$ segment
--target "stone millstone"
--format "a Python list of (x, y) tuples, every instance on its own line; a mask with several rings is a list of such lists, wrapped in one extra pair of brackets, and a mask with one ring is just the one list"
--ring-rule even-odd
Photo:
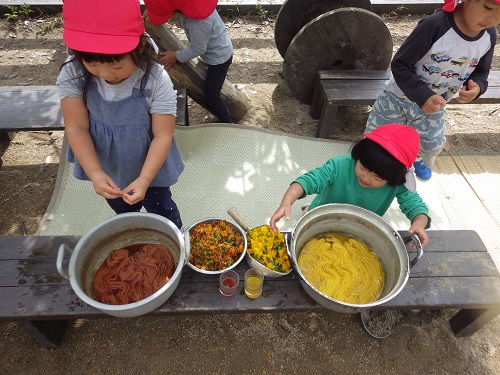
[(299, 32), (302, 27), (315, 18), (332, 10), (344, 7), (355, 7), (365, 9), (371, 11), (372, 7), (370, 0), (286, 0), (281, 7), (278, 13), (275, 25), (274, 32), (275, 44), (281, 56), (284, 57), (288, 47), (295, 35)]
[(339, 8), (317, 17), (304, 26), (292, 40), (285, 56), (283, 66), (283, 74), (285, 82), (293, 95), (302, 102), (310, 105), (318, 70), (387, 70), (391, 60), (393, 49), (392, 37), (389, 30), (382, 19), (377, 15), (367, 10), (356, 8)]

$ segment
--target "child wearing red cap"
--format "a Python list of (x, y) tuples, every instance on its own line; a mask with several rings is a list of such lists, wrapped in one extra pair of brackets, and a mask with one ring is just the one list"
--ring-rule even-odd
[[(233, 123), (227, 106), (220, 96), (221, 91), (233, 58), (233, 46), (226, 30), (225, 25), (217, 11), (215, 9), (209, 16), (203, 19), (192, 18), (183, 12), (179, 11), (174, 11), (170, 19), (173, 20), (179, 19), (182, 26), (189, 41), (189, 46), (181, 50), (160, 52), (159, 57), (160, 62), (167, 68), (174, 64), (178, 61), (184, 63), (194, 58), (198, 57), (207, 64), (207, 70), (203, 88), (205, 100), (208, 108), (218, 119), (220, 123)], [(148, 10), (148, 18), (151, 14)]]
[(312, 209), (323, 204), (335, 203), (352, 204), (369, 210), (381, 216), (386, 212), (396, 197), (401, 210), (411, 222), (409, 232), (417, 235), (424, 247), (428, 242), (428, 237), (425, 230), (430, 226), (431, 219), (428, 215), (428, 209), (416, 190), (416, 183), (412, 165), (419, 152), (419, 134), (409, 126), (397, 124), (387, 124), (376, 129), (370, 133), (366, 133), (364, 138), (353, 146), (351, 154), (333, 157), (321, 166), (310, 171), (299, 177), (292, 183), (283, 196), (280, 206), (270, 219), (270, 226), (275, 232), (279, 231), (275, 224), (282, 218), (290, 220), (291, 206), (296, 200), (312, 194), (317, 194), (308, 209)]
[(179, 211), (172, 198), (169, 186), (176, 183), (184, 167), (173, 135), (174, 131), (176, 110), (176, 94), (169, 76), (158, 62), (156, 52), (146, 36), (140, 6), (138, 0), (65, 0), (63, 7), (64, 30), (63, 39), (73, 53), (63, 65), (57, 80), (66, 134), (69, 144), (67, 160), (74, 163), (74, 176), (81, 180), (90, 180), (97, 194), (103, 196), (115, 213), (138, 212), (143, 207), (149, 212), (161, 215), (172, 221), (179, 228), (183, 227)]
[(399, 122), (409, 125), (419, 132), (421, 141), (420, 148), (420, 156), (414, 164), (416, 176), (422, 181), (430, 180), (435, 157), (441, 152), (446, 140), (444, 133), (444, 106), (457, 94), (459, 103), (466, 103), (475, 99), (487, 90), (488, 76), (492, 61), (496, 39), (495, 26), (500, 23), (500, 0), (445, 0), (443, 10), (428, 17), (420, 22), (401, 46), (391, 62), (392, 77), (376, 101), (367, 121), (366, 130), (368, 132), (388, 122)]
[(167, 22), (175, 11), (179, 11), (187, 17), (197, 19), (204, 19), (210, 16), (216, 8), (218, 0), (143, 0), (147, 10), (143, 16), (148, 17), (152, 23), (159, 25)]

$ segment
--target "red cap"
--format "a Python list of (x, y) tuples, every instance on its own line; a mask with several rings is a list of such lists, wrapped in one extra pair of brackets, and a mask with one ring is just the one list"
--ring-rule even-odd
[(406, 181), (405, 185), (409, 190), (414, 191), (416, 190), (416, 182), (413, 170), (413, 164), (419, 154), (420, 144), (420, 140), (418, 132), (411, 127), (406, 125), (396, 124), (387, 124), (377, 128), (370, 133), (365, 133), (364, 136), (380, 145), (399, 161), (407, 168)]
[(139, 0), (65, 0), (63, 6), (63, 18), (64, 22), (63, 39), (68, 47), (77, 51), (108, 54), (118, 54), (127, 53), (135, 49), (138, 45), (141, 37), (145, 31)]
[(211, 15), (216, 8), (218, 0), (144, 0), (147, 10), (148, 18), (152, 23), (160, 25), (168, 21), (175, 10), (181, 11), (183, 15), (189, 18), (200, 19), (204, 19)]
[[(460, 2), (462, 0), (444, 0), (445, 4), (442, 8), (444, 11), (449, 12), (453, 12), (456, 7)], [(500, 0), (491, 0), (494, 2), (500, 5)]]
[(453, 12), (457, 5), (459, 4), (460, 0), (444, 0), (445, 4), (442, 8), (445, 12)]

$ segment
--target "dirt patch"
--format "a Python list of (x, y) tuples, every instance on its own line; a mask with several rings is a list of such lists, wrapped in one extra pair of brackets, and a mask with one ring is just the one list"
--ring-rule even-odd
[[(493, 374), (500, 366), (500, 319), (496, 320), (471, 337), (462, 339), (453, 337), (447, 322), (450, 311), (428, 311), (419, 316), (402, 316), (391, 337), (381, 341), (372, 338), (363, 330), (358, 315), (343, 315), (330, 312), (303, 314), (246, 314), (235, 316), (209, 316), (123, 319), (77, 320), (70, 325), (62, 347), (55, 351), (42, 350), (14, 323), (0, 322), (0, 347), (3, 373), (117, 373), (272, 373), (331, 373), (332, 369), (338, 373), (447, 374)], [(310, 118), (308, 107), (291, 96), (281, 74), (283, 60), (274, 45), (274, 15), (262, 19), (246, 17), (224, 19), (235, 48), (234, 60), (227, 79), (245, 89), (253, 106), (241, 123), (257, 127), (306, 136), (315, 136), (317, 121)], [(0, 154), (3, 164), (0, 170), (0, 235), (33, 235), (46, 209), (54, 188), (63, 134), (56, 132), (19, 132), (11, 142), (0, 142)], [(61, 37), (61, 27), (54, 18), (41, 18), (14, 23), (0, 20), (0, 85), (53, 85), (66, 53)], [(453, 151), (470, 152), (498, 152), (500, 137), (500, 110), (498, 105), (449, 105), (447, 109), (446, 132)], [(340, 108), (331, 138), (353, 142), (361, 138), (370, 107)], [(392, 36), (395, 52), (423, 15), (384, 16)], [(215, 117), (190, 100), (189, 113), (191, 124), (212, 123)], [(500, 48), (497, 48), (492, 68), (500, 71)], [(181, 29), (172, 28), (181, 40), (185, 40)]]

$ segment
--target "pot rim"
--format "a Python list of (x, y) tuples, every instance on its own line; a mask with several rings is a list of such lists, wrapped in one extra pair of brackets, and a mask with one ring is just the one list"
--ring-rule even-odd
[(155, 300), (169, 288), (172, 284), (176, 283), (183, 269), (185, 252), (179, 249), (179, 260), (173, 275), (162, 288), (151, 295), (139, 301), (127, 304), (117, 305), (106, 304), (98, 301), (92, 298), (85, 293), (76, 280), (76, 268), (74, 255), (77, 250), (90, 240), (95, 231), (104, 225), (117, 221), (123, 220), (129, 217), (136, 217), (139, 215), (144, 216), (148, 215), (153, 219), (158, 220), (171, 227), (177, 230), (177, 237), (178, 243), (182, 245), (184, 240), (179, 229), (171, 221), (160, 215), (146, 212), (130, 212), (116, 215), (104, 220), (93, 227), (79, 240), (74, 249), (70, 259), (69, 269), (70, 283), (77, 296), (86, 303), (102, 311), (118, 312), (122, 312), (136, 308), (150, 303)]

